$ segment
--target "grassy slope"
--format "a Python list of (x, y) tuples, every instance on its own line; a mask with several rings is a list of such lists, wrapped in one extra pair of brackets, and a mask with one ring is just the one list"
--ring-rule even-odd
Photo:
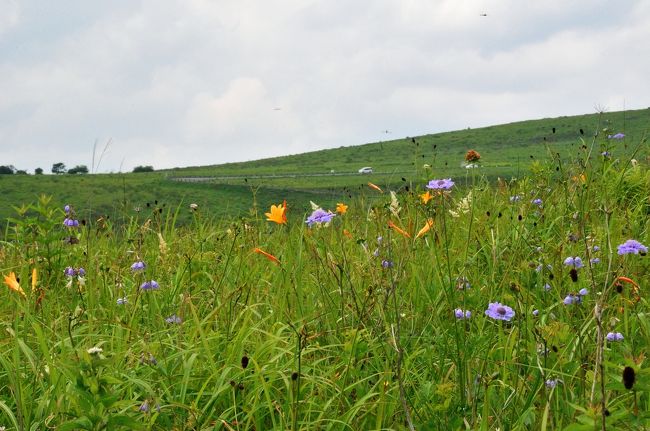
[[(417, 137), (320, 151), (248, 162), (211, 166), (183, 168), (149, 174), (132, 174), (77, 176), (0, 176), (0, 217), (4, 219), (14, 214), (12, 207), (34, 202), (39, 194), (52, 195), (56, 204), (71, 203), (80, 208), (93, 208), (93, 217), (105, 213), (114, 218), (129, 216), (137, 206), (147, 211), (147, 203), (175, 210), (182, 205), (179, 215), (181, 221), (189, 220), (188, 204), (194, 202), (218, 217), (250, 214), (255, 201), (262, 210), (286, 198), (292, 203), (295, 217), (309, 209), (309, 199), (327, 206), (366, 189), (367, 180), (383, 186), (419, 184), (428, 178), (465, 176), (468, 171), (461, 166), (464, 153), (472, 147), (483, 155), (481, 173), (491, 178), (516, 176), (527, 171), (531, 161), (547, 158), (548, 151), (558, 152), (566, 156), (575, 152), (582, 138), (588, 144), (596, 132), (608, 126), (611, 133), (626, 131), (626, 143), (633, 147), (642, 139), (650, 126), (650, 109), (640, 110), (534, 120), (489, 127), (428, 135)], [(179, 183), (167, 179), (176, 176), (238, 176), (209, 183)], [(333, 170), (338, 174), (314, 177), (253, 178), (258, 175), (329, 173)], [(375, 174), (360, 176), (355, 172), (362, 166), (373, 166)], [(422, 168), (426, 164), (432, 166), (431, 170)]]

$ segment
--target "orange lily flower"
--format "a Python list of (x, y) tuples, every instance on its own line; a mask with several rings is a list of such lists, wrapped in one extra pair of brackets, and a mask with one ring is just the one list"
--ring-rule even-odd
[(428, 191), (426, 192), (419, 195), (419, 196), (423, 204), (427, 204), (433, 197), (433, 195)]
[(337, 203), (336, 212), (342, 215), (346, 213), (349, 206), (343, 203)]
[(282, 205), (272, 205), (269, 213), (264, 213), (267, 217), (267, 221), (272, 221), (278, 224), (287, 224), (286, 211), (286, 201), (284, 201)]
[(428, 232), (433, 225), (433, 218), (432, 220), (431, 218), (427, 220), (423, 228), (417, 233), (416, 238), (416, 239), (421, 237), (422, 236), (427, 232)]
[(26, 297), (26, 295), (24, 291), (19, 284), (17, 280), (16, 276), (14, 272), (10, 272), (9, 276), (4, 276), (4, 281), (7, 286), (12, 290), (16, 291), (24, 297)]
[(280, 263), (279, 259), (274, 256), (271, 254), (257, 247), (253, 249), (253, 252), (257, 253), (262, 255), (271, 261), (279, 265)]
[(388, 226), (405, 237), (407, 238), (411, 238), (411, 235), (407, 232), (402, 229), (396, 225), (391, 221), (389, 221), (388, 224)]
[(379, 191), (381, 193), (383, 193), (383, 190), (378, 186), (370, 182), (368, 182), (368, 186), (373, 189)]
[(620, 281), (628, 283), (632, 285), (632, 293), (637, 303), (638, 302), (640, 301), (639, 286), (636, 282), (629, 278), (624, 276), (619, 276), (615, 281), (615, 283), (619, 281)]

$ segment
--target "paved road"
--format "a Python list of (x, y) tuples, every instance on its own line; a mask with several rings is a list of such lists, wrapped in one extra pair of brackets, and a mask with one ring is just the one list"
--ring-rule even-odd
[(296, 174), (279, 174), (257, 175), (239, 175), (217, 176), (198, 176), (176, 177), (169, 177), (167, 178), (173, 181), (188, 182), (208, 182), (217, 180), (221, 181), (228, 180), (263, 179), (296, 178), (319, 177), (350, 176), (355, 176), (364, 177), (367, 175), (388, 175), (407, 174), (413, 172), (402, 171), (397, 172), (373, 172), (373, 174), (360, 174), (357, 172), (346, 172), (324, 173)]

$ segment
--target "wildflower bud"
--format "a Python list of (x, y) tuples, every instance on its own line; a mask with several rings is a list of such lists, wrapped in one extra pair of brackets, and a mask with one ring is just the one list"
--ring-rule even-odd
[(578, 273), (576, 269), (574, 268), (572, 268), (569, 273), (571, 279), (574, 283), (578, 281)]
[(291, 376), (291, 378), (294, 382), (295, 381), (297, 380), (299, 375), (298, 374), (297, 372), (293, 372)]
[(249, 359), (248, 356), (244, 355), (241, 359), (241, 365), (243, 369), (245, 369), (247, 368), (249, 363)]

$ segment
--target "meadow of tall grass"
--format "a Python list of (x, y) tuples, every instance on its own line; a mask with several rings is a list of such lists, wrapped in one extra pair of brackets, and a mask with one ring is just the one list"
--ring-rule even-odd
[[(398, 193), (370, 185), (366, 192), (335, 207), (297, 213), (289, 200), (233, 220), (218, 219), (198, 205), (177, 209), (191, 213), (191, 224), (177, 228), (175, 213), (153, 207), (125, 214), (123, 224), (104, 219), (82, 221), (74, 201), (59, 209), (47, 196), (19, 209), (6, 227), (0, 247), (0, 270), (4, 279), (0, 317), (0, 427), (22, 430), (117, 430), (121, 429), (196, 430), (564, 429), (571, 430), (650, 428), (650, 369), (646, 355), (650, 343), (648, 233), (650, 177), (646, 139), (631, 143), (612, 131), (602, 131), (594, 140), (580, 142), (570, 161), (550, 153), (546, 162), (535, 163), (529, 175), (488, 183), (475, 168), (459, 178), (432, 177)], [(625, 144), (636, 148), (632, 159), (618, 155)]]

